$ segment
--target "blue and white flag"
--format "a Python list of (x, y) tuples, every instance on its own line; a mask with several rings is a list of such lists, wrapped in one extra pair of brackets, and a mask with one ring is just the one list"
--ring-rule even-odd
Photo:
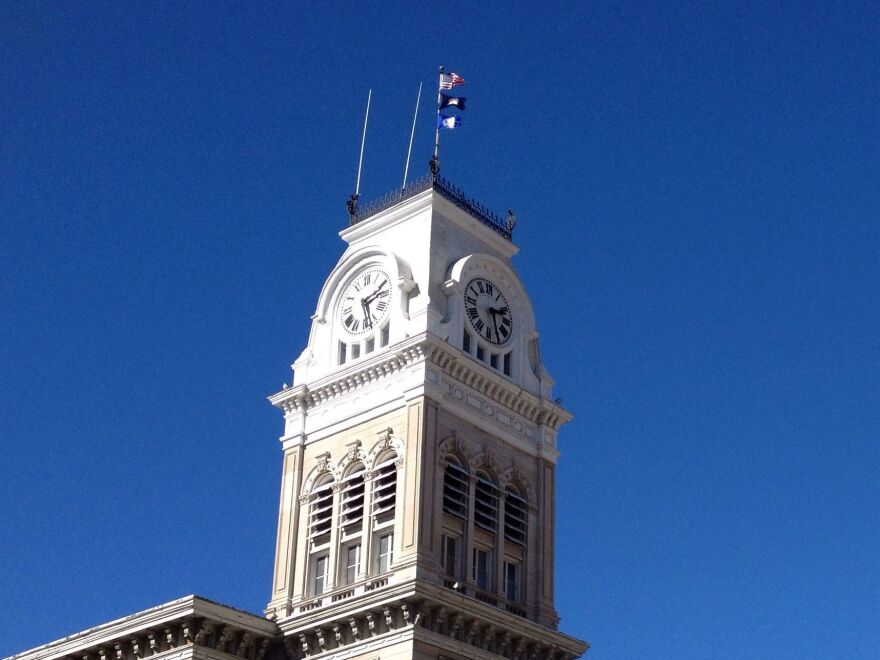
[(437, 127), (451, 129), (459, 127), (462, 119), (458, 116), (447, 116), (439, 115), (437, 121)]

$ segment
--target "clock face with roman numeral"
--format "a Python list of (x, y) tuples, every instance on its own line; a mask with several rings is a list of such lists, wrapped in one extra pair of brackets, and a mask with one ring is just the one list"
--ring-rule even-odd
[(484, 278), (478, 277), (469, 281), (464, 291), (465, 313), (477, 335), (483, 340), (491, 344), (498, 345), (506, 343), (512, 335), (512, 315), (510, 307), (505, 297), (497, 285)]
[(378, 268), (368, 268), (357, 274), (342, 293), (338, 307), (338, 315), (339, 321), (346, 332), (354, 336), (364, 335), (380, 328), (390, 310), (391, 296), (391, 281), (387, 273)]

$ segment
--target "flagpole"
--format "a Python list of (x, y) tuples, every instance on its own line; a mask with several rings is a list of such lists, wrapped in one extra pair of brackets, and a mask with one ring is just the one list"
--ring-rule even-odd
[(415, 108), (410, 140), (409, 145), (403, 181), (402, 189), (405, 190), (410, 160), (416, 122), (420, 102), (420, 98), (422, 87), (422, 83), (420, 82), (417, 98), (417, 102)]
[(359, 188), (361, 176), (362, 164), (364, 151), (365, 139), (368, 121), (371, 98), (371, 88), (368, 93), (368, 98), (361, 144), (359, 161), (355, 195), (359, 195)]
[(439, 150), (440, 130), (439, 122), (440, 112), (440, 105), (442, 101), (441, 85), (442, 85), (444, 70), (445, 72), (444, 65), (439, 67), (438, 93), (437, 104), (437, 116), (435, 132), (435, 142), (433, 156), (430, 162), (430, 168), (433, 176), (435, 180), (439, 172), (439, 163), (438, 154)]
[(354, 193), (347, 202), (347, 206), (350, 217), (350, 225), (354, 224), (357, 213), (357, 208), (359, 196), (359, 190), (362, 168), (365, 140), (369, 114), (371, 98), (371, 88), (368, 93), (368, 99), (366, 109), (359, 159), (356, 183), (356, 188)]

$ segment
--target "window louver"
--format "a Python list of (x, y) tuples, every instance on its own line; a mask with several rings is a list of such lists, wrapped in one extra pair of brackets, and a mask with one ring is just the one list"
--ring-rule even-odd
[(340, 519), (343, 527), (356, 524), (361, 522), (363, 516), (364, 506), (364, 469), (361, 465), (355, 472), (347, 476), (342, 482)]
[(527, 510), (526, 501), (510, 488), (506, 491), (505, 508), (505, 538), (513, 542), (524, 545), (526, 541), (527, 519)]
[(330, 531), (332, 520), (332, 505), (333, 501), (332, 482), (319, 487), (314, 491), (309, 512), (309, 540), (322, 536)]
[(372, 509), (372, 514), (374, 517), (394, 511), (395, 506), (397, 474), (396, 469), (396, 455), (380, 464), (375, 469), (375, 474), (373, 482)]
[(499, 492), (496, 486), (482, 475), (478, 475), (476, 486), (474, 516), (474, 523), (478, 526), (483, 528), (491, 532), (496, 532), (498, 523), (497, 518), (499, 496)]
[(469, 493), (469, 481), (468, 474), (457, 463), (449, 462), (446, 468), (444, 476), (443, 497), (443, 510), (461, 518), (467, 518)]

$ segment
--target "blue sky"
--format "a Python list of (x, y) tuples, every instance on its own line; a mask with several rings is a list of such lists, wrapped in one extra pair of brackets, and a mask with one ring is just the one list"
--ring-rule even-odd
[(870, 658), (880, 646), (880, 449), (880, 227), (880, 9), (870, 3), (490, 3), (468, 4), (5, 3), (0, 6), (0, 429), (4, 478), (0, 483), (0, 654), (6, 655), (191, 592), (257, 612), (268, 602), (279, 484), (281, 416), (264, 399), (291, 378), (288, 366), (303, 348), (320, 285), (343, 249), (344, 203), (353, 188), (366, 90), (374, 89), (361, 192), (366, 200), (400, 186), (417, 84), (426, 84), (411, 171), (422, 174), (430, 155), (432, 90), (439, 63), (465, 76), (468, 105), (461, 128), (443, 135), (442, 173), (490, 208), (518, 212), (516, 265), (536, 305), (544, 358), (575, 420), (562, 431), (558, 489), (557, 600), (564, 630), (594, 644), (587, 658)]

